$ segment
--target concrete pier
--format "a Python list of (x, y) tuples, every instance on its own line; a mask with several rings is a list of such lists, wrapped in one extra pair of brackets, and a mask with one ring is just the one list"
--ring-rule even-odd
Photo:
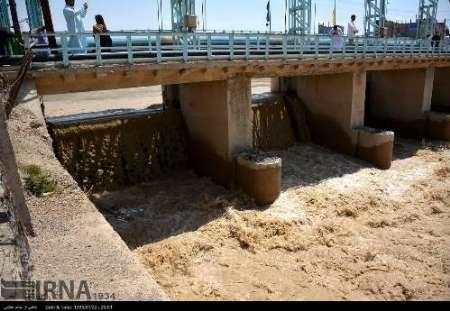
[(235, 176), (234, 159), (239, 153), (251, 149), (253, 144), (252, 129), (251, 88), (251, 80), (243, 77), (236, 77), (223, 81), (184, 84), (180, 85), (180, 98), (181, 108), (189, 131), (190, 141), (190, 156), (194, 167), (199, 174), (212, 177), (218, 183), (225, 186), (232, 186)]
[(176, 109), (180, 108), (180, 93), (179, 95), (180, 90), (179, 85), (164, 85), (161, 87), (162, 89), (163, 105), (167, 108), (172, 109), (170, 108), (174, 108)]
[(307, 119), (311, 134), (311, 138), (315, 143), (329, 147), (337, 151), (351, 155), (355, 154), (358, 141), (358, 133), (354, 129), (364, 125), (364, 110), (366, 79), (366, 71), (358, 71), (354, 73), (346, 73), (325, 75), (305, 76), (301, 76), (290, 78), (281, 78), (277, 81), (272, 81), (272, 89), (278, 91), (295, 93), (303, 102), (307, 110)]
[[(432, 112), (448, 109), (450, 64), (449, 57), (412, 58), (407, 56), (385, 59), (335, 59), (274, 61), (219, 61), (211, 63), (199, 62), (160, 64), (137, 64), (130, 66), (105, 66), (101, 68), (75, 67), (68, 69), (34, 70), (32, 75), (40, 95), (92, 90), (121, 88), (142, 85), (162, 85), (165, 106), (171, 108), (181, 108), (190, 136), (189, 150), (191, 163), (199, 174), (213, 177), (217, 183), (228, 186), (234, 183), (236, 174), (235, 159), (242, 151), (252, 149), (254, 121), (251, 105), (251, 78), (273, 77), (271, 88), (282, 98), (291, 98), (290, 108), (301, 106), (302, 117), (300, 123), (308, 130), (303, 133), (315, 143), (349, 155), (361, 157), (384, 169), (390, 166), (394, 134), (383, 129), (391, 129), (402, 136), (448, 139), (448, 114), (440, 115)], [(272, 118), (264, 129), (274, 132)], [(296, 109), (288, 109), (291, 117)], [(285, 117), (279, 117), (285, 121), (284, 126), (288, 124)], [(375, 147), (378, 155), (372, 157)]]
[(435, 73), (433, 93), (432, 100), (432, 111), (450, 114), (450, 67), (446, 67), (442, 68), (436, 68)]
[(384, 71), (376, 71), (368, 73), (367, 99), (368, 121), (370, 126), (378, 128), (385, 128), (394, 130), (400, 135), (413, 138), (426, 136), (426, 124), (427, 114), (431, 109), (431, 102), (433, 90), (435, 68), (429, 68), (427, 69), (416, 69)]

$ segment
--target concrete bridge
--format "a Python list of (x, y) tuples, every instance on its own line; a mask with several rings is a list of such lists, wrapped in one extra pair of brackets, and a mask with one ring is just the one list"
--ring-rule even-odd
[[(95, 45), (85, 54), (77, 54), (67, 48), (67, 33), (54, 34), (63, 46), (53, 50), (63, 57), (54, 56), (34, 63), (31, 74), (40, 95), (157, 85), (162, 85), (166, 107), (180, 107), (188, 127), (191, 141), (197, 151), (197, 161), (214, 163), (206, 174), (214, 176), (219, 174), (224, 183), (231, 178), (231, 164), (238, 153), (252, 148), (251, 78), (272, 77), (272, 91), (293, 94), (299, 98), (306, 108), (313, 141), (344, 153), (361, 157), (387, 169), (392, 156), (393, 134), (367, 129), (369, 127), (394, 130), (402, 135), (418, 137), (428, 136), (432, 138), (450, 140), (450, 53), (442, 46), (433, 48), (427, 40), (358, 38), (352, 45), (348, 40), (341, 50), (333, 50), (327, 37), (263, 34), (172, 33), (170, 36), (157, 32), (111, 34), (125, 36), (126, 44), (105, 52), (99, 45), (99, 38), (95, 37)], [(141, 43), (135, 39), (139, 36), (147, 39)]]

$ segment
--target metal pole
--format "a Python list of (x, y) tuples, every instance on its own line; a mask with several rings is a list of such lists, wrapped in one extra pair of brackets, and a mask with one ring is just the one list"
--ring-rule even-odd
[[(40, 0), (40, 2), (42, 10), (44, 22), (46, 31), (49, 33), (54, 33), (54, 29), (51, 12), (48, 0)], [(50, 48), (57, 48), (56, 39), (54, 36), (49, 36), (48, 39)]]
[(20, 35), (21, 33), (20, 25), (17, 12), (17, 8), (15, 0), (9, 0), (10, 12), (12, 20), (13, 26), (14, 31), (16, 35)]

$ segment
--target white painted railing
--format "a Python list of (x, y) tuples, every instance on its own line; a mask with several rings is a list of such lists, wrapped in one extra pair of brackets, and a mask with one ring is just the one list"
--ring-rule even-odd
[[(100, 65), (111, 63), (139, 63), (184, 62), (200, 60), (250, 60), (318, 58), (341, 58), (403, 56), (435, 56), (450, 55), (450, 49), (447, 42), (441, 41), (438, 47), (433, 46), (431, 40), (419, 40), (407, 38), (392, 38), (384, 39), (357, 37), (352, 41), (345, 37), (343, 47), (338, 49), (332, 48), (332, 42), (330, 37), (321, 35), (301, 36), (275, 33), (209, 32), (182, 33), (152, 31), (108, 32), (113, 41), (113, 47), (100, 47), (100, 36), (90, 33), (76, 34), (70, 34), (66, 32), (59, 32), (52, 34), (46, 34), (45, 41), (50, 37), (55, 37), (58, 47), (50, 49), (46, 46), (36, 45), (33, 49), (35, 56), (34, 62), (55, 62), (68, 66), (73, 63), (84, 63)], [(71, 37), (86, 38), (89, 46), (84, 50), (68, 47)], [(24, 34), (24, 42), (27, 47), (37, 40), (37, 35)]]

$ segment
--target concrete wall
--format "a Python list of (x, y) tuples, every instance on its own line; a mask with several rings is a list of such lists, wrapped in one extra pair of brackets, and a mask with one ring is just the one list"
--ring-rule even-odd
[(424, 135), (425, 129), (426, 112), (430, 111), (431, 107), (431, 99), (433, 90), (434, 68), (423, 69), (369, 72), (368, 77), (367, 99), (368, 121), (369, 125), (373, 127), (394, 129), (402, 135), (412, 137), (420, 137)]
[(55, 153), (60, 162), (76, 181), (83, 190), (88, 191), (92, 190), (96, 192), (115, 190), (141, 183), (148, 182), (161, 177), (171, 172), (188, 168), (188, 139), (183, 118), (179, 110), (172, 110), (156, 113), (149, 110), (145, 113), (119, 117), (104, 120), (86, 119), (77, 123), (65, 124), (56, 118), (48, 118), (49, 131), (52, 137)]
[(169, 109), (173, 108), (177, 109), (180, 108), (180, 102), (179, 98), (180, 98), (179, 94), (180, 90), (179, 85), (163, 85), (165, 86), (161, 86), (162, 90), (163, 103), (164, 107), (169, 108)]
[(234, 178), (234, 170), (233, 157), (243, 151), (251, 149), (252, 145), (251, 81), (247, 78), (239, 77), (223, 81), (196, 83), (180, 85), (180, 99), (182, 111), (189, 131), (190, 141), (190, 153), (193, 167), (201, 174), (214, 177), (215, 181), (224, 185), (231, 185)]
[(445, 68), (436, 68), (435, 73), (433, 93), (432, 102), (432, 110), (439, 112), (450, 113), (450, 66)]
[[(353, 128), (364, 125), (364, 108), (365, 96), (366, 76), (365, 72), (315, 76), (301, 76), (293, 78), (285, 78), (277, 84), (280, 91), (285, 90), (295, 92), (300, 99), (304, 102), (307, 110), (307, 119), (311, 134), (312, 139), (315, 143), (327, 146), (341, 152), (349, 154), (355, 154), (356, 150), (358, 135)], [(277, 83), (273, 83), (274, 87)]]

